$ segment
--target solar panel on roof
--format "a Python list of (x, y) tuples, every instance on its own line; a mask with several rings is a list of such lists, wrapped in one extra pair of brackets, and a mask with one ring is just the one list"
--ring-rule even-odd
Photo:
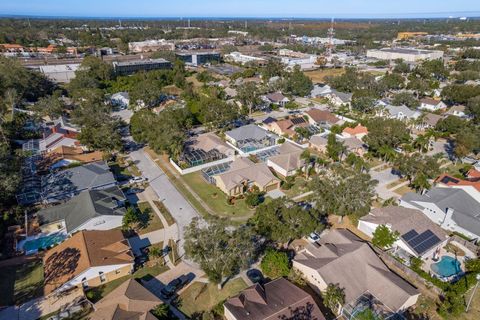
[[(413, 237), (410, 238), (410, 240), (406, 240), (410, 247), (419, 254), (421, 254), (425, 252), (437, 244), (441, 242), (441, 240), (430, 230), (426, 230), (426, 231), (417, 236)], [(410, 232), (415, 230), (411, 230)]]
[(418, 234), (415, 230), (411, 230), (409, 231), (408, 232), (401, 236), (404, 240), (408, 242), (409, 241), (419, 235)]
[(306, 120), (302, 117), (297, 117), (299, 118), (294, 118), (290, 119), (291, 122), (296, 125), (301, 124), (306, 122)]
[(451, 177), (446, 176), (441, 179), (441, 181), (442, 183), (447, 184), (450, 182), (457, 184), (460, 181)]

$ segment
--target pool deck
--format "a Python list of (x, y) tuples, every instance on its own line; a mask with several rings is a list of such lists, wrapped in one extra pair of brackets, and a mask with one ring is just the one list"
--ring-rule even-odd
[[(448, 256), (458, 260), (460, 263), (460, 267), (462, 271), (462, 273), (465, 269), (465, 264), (464, 260), (465, 256), (457, 256), (454, 254), (447, 251), (442, 247), (439, 254), (440, 259), (444, 256)], [(441, 279), (444, 278), (440, 276), (432, 269), (432, 265), (440, 261), (440, 260), (436, 261), (433, 261), (433, 259), (429, 258), (425, 260), (424, 259), (424, 264), (422, 265), (422, 269), (427, 272)], [(456, 276), (451, 276), (445, 281), (449, 281)]]
[[(56, 231), (51, 233), (47, 233), (43, 232), (35, 235), (33, 236), (29, 236), (26, 238), (18, 242), (16, 246), (16, 250), (19, 251), (23, 251), (24, 249), (25, 243), (29, 241), (35, 241), (39, 239), (51, 236), (58, 234), (64, 234), (66, 240), (67, 236), (68, 236), (65, 230), (58, 230)], [(38, 252), (38, 250), (31, 250), (28, 252), (26, 252), (27, 255), (32, 254), (34, 254)], [(56, 243), (57, 244), (61, 242), (63, 241)], [(43, 248), (41, 249), (45, 249), (47, 248)]]

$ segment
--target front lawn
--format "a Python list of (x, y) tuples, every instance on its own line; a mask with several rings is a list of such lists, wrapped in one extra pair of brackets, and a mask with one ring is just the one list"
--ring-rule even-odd
[(140, 210), (141, 214), (142, 225), (145, 227), (138, 229), (138, 234), (140, 235), (144, 234), (164, 228), (164, 227), (160, 219), (148, 202), (139, 202), (138, 205), (138, 209)]
[(305, 193), (309, 191), (307, 187), (307, 182), (304, 177), (296, 177), (293, 185), (290, 189), (286, 190), (281, 189), (285, 194), (288, 198), (291, 198)]
[(403, 186), (394, 190), (393, 192), (394, 192), (399, 195), (402, 196), (407, 193), (410, 192), (415, 192), (415, 190), (410, 188), (410, 187), (407, 186), (409, 185), (404, 185), (406, 186)]
[(167, 222), (168, 226), (170, 226), (174, 224), (175, 222), (175, 220), (168, 209), (165, 206), (162, 202), (155, 200), (153, 201), (159, 211), (160, 211)]
[(255, 210), (250, 210), (246, 204), (244, 199), (239, 199), (235, 200), (235, 204), (231, 205), (227, 204), (227, 197), (220, 189), (213, 185), (206, 182), (203, 178), (201, 172), (197, 172), (185, 175), (184, 174), (183, 179), (198, 196), (216, 213), (221, 216), (233, 216), (240, 217), (252, 215)]
[(86, 293), (87, 298), (92, 302), (95, 303), (97, 302), (107, 295), (126, 281), (132, 278), (135, 279), (141, 279), (148, 280), (164, 272), (169, 270), (168, 265), (163, 265), (160, 263), (153, 266), (146, 266), (141, 268), (131, 275), (128, 275), (108, 282), (100, 286), (94, 287), (88, 290)]
[(207, 283), (195, 282), (179, 295), (180, 305), (181, 305), (179, 309), (188, 316), (198, 312), (210, 310), (214, 307), (228, 298), (237, 295), (242, 290), (246, 288), (247, 284), (240, 278), (228, 281), (222, 290), (218, 290), (217, 284), (211, 283)]
[(17, 266), (10, 266), (1, 268), (0, 271), (1, 276), (0, 281), (0, 288), (1, 292), (0, 297), (0, 306), (4, 306), (16, 304), (18, 305), (43, 295), (43, 290), (44, 274), (43, 265), (41, 260), (30, 262)]

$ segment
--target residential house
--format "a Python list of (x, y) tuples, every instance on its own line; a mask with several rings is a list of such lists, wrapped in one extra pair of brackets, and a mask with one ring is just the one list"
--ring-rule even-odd
[(460, 187), (463, 186), (472, 186), (480, 192), (480, 172), (472, 168), (467, 174), (467, 179), (462, 179), (445, 174), (440, 175), (435, 181), (436, 184), (443, 186), (447, 186), (451, 187), (456, 186)]
[(226, 87), (224, 90), (225, 94), (227, 98), (228, 99), (229, 99), (237, 97), (238, 93), (236, 89), (230, 87)]
[(342, 132), (342, 137), (347, 138), (356, 138), (362, 140), (364, 136), (366, 136), (368, 133), (368, 129), (360, 124), (357, 124), (357, 126), (353, 128), (350, 127), (346, 127)]
[(328, 144), (328, 138), (323, 135), (315, 135), (311, 137), (309, 141), (309, 147), (313, 149), (322, 153), (326, 153), (326, 149)]
[(328, 128), (332, 127), (334, 125), (339, 125), (343, 124), (343, 121), (341, 120), (331, 112), (314, 108), (312, 108), (305, 113), (308, 117), (310, 124), (315, 125), (317, 125), (321, 127)]
[(266, 95), (265, 97), (265, 101), (269, 103), (283, 107), (289, 102), (291, 101), (281, 93), (279, 92), (275, 92), (277, 93), (271, 93)]
[(403, 105), (401, 106), (395, 106), (387, 104), (388, 105), (382, 106), (384, 105), (378, 105), (380, 106), (377, 111), (377, 115), (380, 116), (393, 119), (402, 120), (402, 121), (413, 120), (417, 119), (421, 116), (421, 112), (414, 110), (409, 109), (408, 107)]
[(66, 119), (62, 117), (58, 118), (60, 119), (54, 120), (52, 124), (47, 126), (43, 131), (41, 139), (35, 139), (29, 140), (22, 145), (23, 151), (36, 155), (46, 152), (49, 152), (61, 146), (68, 146), (72, 147), (77, 146), (80, 144), (77, 137), (80, 130), (68, 123)]
[(112, 187), (116, 185), (116, 181), (107, 164), (103, 161), (94, 162), (81, 166), (70, 168), (65, 170), (52, 173), (41, 177), (41, 189), (42, 199), (45, 203), (60, 201), (73, 197), (83, 191), (88, 190), (104, 189)]
[(210, 132), (193, 137), (186, 142), (184, 151), (181, 156), (181, 160), (186, 162), (191, 167), (214, 161), (235, 156), (235, 150), (216, 135)]
[(86, 152), (83, 148), (76, 146), (73, 147), (69, 146), (60, 146), (50, 151), (45, 153), (41, 159), (39, 160), (37, 164), (39, 168), (44, 170), (51, 169), (49, 170), (65, 167), (75, 163), (89, 163), (103, 160), (103, 152), (98, 151), (90, 152)]
[(344, 146), (346, 147), (347, 151), (355, 154), (362, 157), (368, 150), (367, 146), (363, 143), (363, 141), (355, 137), (351, 137), (351, 138), (342, 139), (338, 139), (339, 142), (343, 142)]
[(315, 84), (310, 94), (310, 97), (313, 98), (320, 98), (332, 93), (332, 90), (330, 86), (328, 85)]
[(85, 191), (63, 203), (40, 210), (36, 214), (41, 230), (50, 230), (54, 229), (63, 230), (68, 234), (72, 234), (80, 230), (110, 230), (122, 226), (122, 220), (126, 210), (124, 206), (126, 199), (121, 189), (116, 186), (101, 190), (89, 190)]
[(100, 231), (81, 231), (76, 233), (70, 238), (51, 249), (46, 252), (43, 258), (45, 291), (47, 294), (53, 292), (61, 292), (72, 288), (81, 286), (84, 288), (95, 287), (128, 275), (133, 271), (134, 259), (131, 249), (128, 242), (124, 237), (121, 230), (117, 229), (116, 230)]
[(404, 311), (415, 304), (419, 296), (419, 290), (389, 269), (370, 246), (368, 242), (364, 241), (346, 229), (332, 229), (316, 243), (309, 244), (294, 257), (293, 268), (301, 272), (308, 283), (317, 293), (324, 292), (329, 284), (335, 284), (344, 290), (346, 303), (342, 306), (344, 310), (352, 305), (356, 305), (357, 301), (368, 296), (372, 296), (377, 299), (390, 310), (395, 313)]
[(278, 154), (273, 156), (269, 157), (267, 161), (267, 165), (273, 169), (277, 173), (284, 177), (291, 176), (295, 175), (299, 170), (304, 170), (306, 162), (302, 157), (303, 149), (295, 144), (288, 142), (284, 142), (278, 149)]
[(400, 205), (408, 208), (419, 209), (431, 220), (445, 229), (461, 233), (472, 239), (476, 239), (480, 237), (480, 192), (472, 186), (455, 186), (453, 187), (435, 187), (423, 194), (411, 193), (406, 193), (400, 200)]
[(451, 115), (458, 117), (463, 118), (467, 116), (465, 112), (466, 108), (464, 105), (454, 105), (456, 106), (452, 106), (446, 113), (446, 114)]
[(122, 108), (128, 108), (130, 102), (129, 93), (127, 92), (120, 92), (113, 94), (110, 99), (111, 102), (113, 106)]
[(150, 311), (159, 305), (163, 303), (159, 298), (134, 279), (129, 279), (116, 288), (95, 304), (94, 312), (89, 315), (89, 320), (158, 320)]
[(328, 99), (333, 105), (338, 106), (347, 105), (348, 107), (351, 103), (352, 98), (353, 94), (351, 93), (346, 93), (338, 91), (332, 88), (330, 93), (328, 93), (324, 94), (324, 97)]
[(269, 130), (279, 135), (291, 137), (295, 136), (297, 134), (295, 130), (297, 128), (308, 128), (310, 125), (308, 121), (303, 117), (294, 117), (286, 119), (278, 120), (268, 123), (265, 127)]
[(431, 113), (426, 113), (423, 118), (422, 123), (417, 127), (420, 129), (424, 129), (435, 128), (435, 127), (440, 120), (443, 119), (443, 116)]
[(225, 132), (225, 139), (230, 143), (241, 150), (246, 153), (254, 151), (260, 149), (272, 146), (276, 144), (278, 136), (268, 131), (253, 124), (250, 124)]
[(408, 256), (424, 258), (433, 257), (437, 250), (445, 245), (448, 240), (448, 235), (444, 230), (434, 223), (419, 210), (397, 206), (389, 206), (387, 207), (373, 209), (370, 213), (359, 220), (358, 226), (359, 230), (371, 237), (379, 225), (386, 225), (391, 231), (400, 233), (399, 239), (393, 245), (394, 251), (399, 251), (406, 252)]
[(422, 110), (434, 111), (443, 110), (447, 108), (447, 105), (443, 102), (441, 100), (437, 100), (429, 98), (425, 98), (420, 100), (420, 104), (419, 109)]
[(243, 194), (248, 190), (256, 186), (261, 192), (268, 192), (280, 188), (280, 180), (274, 176), (268, 167), (266, 163), (254, 163), (247, 158), (238, 158), (232, 162), (230, 167), (226, 172), (213, 176), (216, 186), (229, 196), (238, 196)]
[(296, 319), (298, 318), (316, 320), (325, 320), (324, 316), (311, 296), (306, 292), (293, 284), (284, 278), (279, 278), (261, 285), (257, 283), (250, 287), (243, 290), (240, 294), (225, 301), (224, 306), (224, 315), (227, 320), (251, 320)]

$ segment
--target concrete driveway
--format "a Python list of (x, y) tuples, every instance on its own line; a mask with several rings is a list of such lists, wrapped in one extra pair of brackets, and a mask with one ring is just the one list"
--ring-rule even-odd
[(381, 171), (370, 170), (370, 174), (373, 179), (378, 181), (378, 184), (375, 189), (380, 198), (385, 200), (392, 197), (398, 198), (399, 195), (387, 189), (387, 185), (391, 183), (400, 179), (400, 177), (392, 172), (392, 168), (388, 168)]
[(183, 258), (184, 252), (183, 246), (184, 236), (184, 227), (188, 225), (194, 217), (201, 217), (198, 213), (168, 179), (166, 175), (148, 155), (143, 149), (138, 149), (140, 150), (133, 151), (129, 154), (131, 158), (135, 163), (139, 169), (148, 180), (150, 186), (172, 215), (176, 221), (179, 234), (179, 253)]

